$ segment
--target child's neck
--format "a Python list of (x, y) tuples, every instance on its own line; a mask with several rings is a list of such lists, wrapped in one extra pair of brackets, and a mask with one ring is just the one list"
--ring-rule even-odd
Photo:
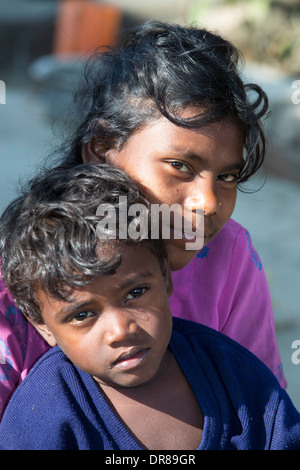
[(203, 425), (203, 416), (194, 394), (171, 352), (167, 351), (168, 369), (153, 382), (137, 388), (117, 388), (101, 385), (102, 390), (115, 411), (138, 442), (145, 448), (152, 450), (156, 449), (194, 450), (199, 446), (201, 440)]

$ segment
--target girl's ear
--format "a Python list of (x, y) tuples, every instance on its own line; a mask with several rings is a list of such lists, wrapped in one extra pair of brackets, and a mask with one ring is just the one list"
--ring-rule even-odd
[(25, 314), (25, 315), (27, 319), (35, 328), (41, 335), (49, 345), (53, 347), (57, 345), (57, 342), (52, 332), (49, 328), (45, 323), (41, 324), (34, 322), (29, 316)]
[(96, 144), (95, 139), (93, 139), (83, 145), (82, 150), (82, 159), (84, 164), (97, 163), (105, 163), (106, 161), (105, 155), (101, 152), (101, 149), (97, 147), (97, 142)]

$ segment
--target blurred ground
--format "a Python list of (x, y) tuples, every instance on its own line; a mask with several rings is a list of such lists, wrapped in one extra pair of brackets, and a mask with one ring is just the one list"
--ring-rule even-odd
[[(300, 365), (293, 364), (291, 357), (293, 353), (292, 342), (300, 339), (299, 291), (300, 281), (300, 193), (299, 138), (299, 124), (300, 104), (294, 105), (290, 101), (292, 79), (256, 66), (254, 73), (272, 96), (272, 106), (276, 111), (273, 121), (277, 126), (269, 156), (267, 179), (262, 189), (251, 194), (239, 193), (234, 218), (248, 229), (263, 263), (269, 283), (273, 303), (277, 336), (284, 369), (289, 384), (288, 391), (296, 406), (300, 410)], [(0, 213), (15, 195), (16, 182), (21, 175), (28, 177), (36, 172), (36, 167), (51, 151), (58, 139), (53, 132), (42, 97), (28, 80), (26, 68), (31, 57), (22, 54), (15, 56), (15, 44), (7, 39), (8, 51), (0, 52), (0, 78), (6, 82), (6, 104), (0, 104)], [(44, 14), (50, 19), (47, 23), (48, 30), (52, 31), (53, 8), (46, 9), (45, 4), (56, 3), (43, 0)], [(185, 2), (175, 1), (178, 10), (173, 10), (173, 20), (185, 12)], [(262, 183), (263, 175), (251, 183), (251, 189), (257, 189)], [(39, 49), (46, 53), (50, 50), (49, 37), (44, 47), (38, 43)], [(4, 59), (10, 60), (10, 70), (3, 69)], [(18, 37), (19, 43), (28, 38), (28, 27), (23, 36)], [(153, 10), (159, 7), (159, 1), (151, 2)], [(26, 0), (15, 0), (15, 4), (27, 4)], [(172, 4), (169, 0), (165, 3), (161, 0), (161, 4), (165, 6)], [(10, 4), (10, 15), (13, 10), (13, 0)], [(167, 17), (167, 9), (162, 14), (163, 19)], [(4, 3), (0, 0), (1, 14)], [(31, 5), (40, 2), (30, 0)], [(4, 17), (0, 15), (0, 24)], [(8, 26), (7, 32), (13, 26)]]

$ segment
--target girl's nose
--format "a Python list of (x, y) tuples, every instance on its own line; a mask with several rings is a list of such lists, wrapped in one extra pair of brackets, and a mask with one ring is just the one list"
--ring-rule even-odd
[(107, 345), (113, 346), (113, 345), (130, 339), (136, 334), (138, 330), (138, 326), (134, 320), (126, 312), (122, 311), (112, 311), (107, 313), (108, 317), (105, 328), (105, 340)]
[(201, 184), (198, 184), (194, 189), (194, 193), (187, 198), (185, 202), (185, 207), (190, 210), (201, 210), (204, 214), (204, 216), (210, 216), (216, 214), (219, 210), (221, 206), (220, 202), (216, 193), (214, 186), (214, 182), (208, 177), (205, 182), (202, 178)]

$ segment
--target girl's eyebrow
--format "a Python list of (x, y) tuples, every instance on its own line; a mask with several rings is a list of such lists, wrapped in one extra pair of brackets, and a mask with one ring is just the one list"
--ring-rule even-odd
[(243, 165), (244, 162), (239, 164), (238, 163), (228, 164), (230, 165), (226, 166), (225, 171), (233, 171), (237, 170), (240, 171), (242, 169)]
[(168, 153), (171, 153), (170, 158), (172, 158), (172, 153), (174, 153), (174, 155), (184, 157), (192, 161), (196, 161), (199, 163), (204, 163), (206, 159), (199, 154), (189, 151), (184, 148), (178, 147), (170, 147), (172, 148), (168, 149)]
[[(170, 151), (179, 154), (184, 157), (192, 161), (196, 161), (200, 164), (205, 162), (207, 160), (199, 154), (192, 152), (180, 147), (171, 147)], [(227, 165), (224, 169), (224, 173), (226, 171), (230, 171), (241, 170), (244, 164), (244, 160), (240, 160), (242, 161), (239, 163), (231, 163)]]

